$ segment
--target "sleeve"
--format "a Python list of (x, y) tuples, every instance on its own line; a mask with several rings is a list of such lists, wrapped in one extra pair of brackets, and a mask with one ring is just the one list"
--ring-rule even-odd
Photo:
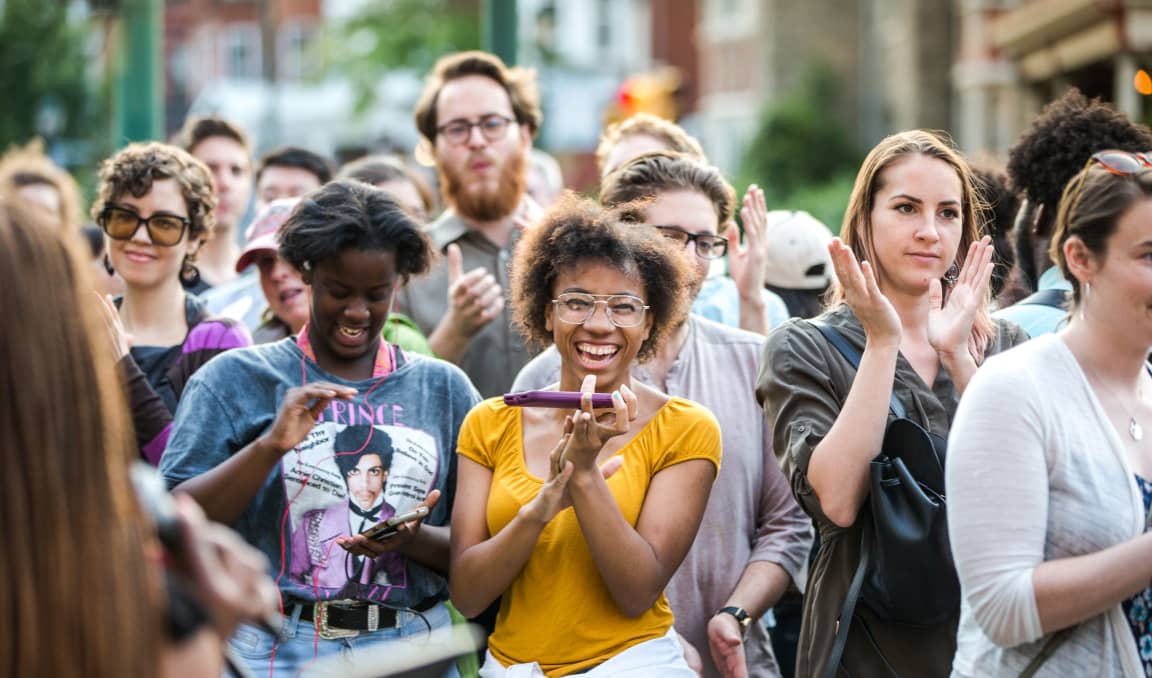
[(492, 455), (493, 451), (484, 431), (492, 431), (496, 425), (493, 408), (490, 401), (483, 401), (474, 407), (467, 415), (461, 425), (457, 443), (457, 453), (489, 469), (495, 469), (495, 460)]
[(803, 594), (806, 586), (808, 569), (807, 564), (813, 541), (812, 521), (804, 512), (791, 493), (788, 483), (779, 465), (772, 454), (770, 431), (764, 426), (764, 470), (755, 524), (755, 530), (749, 562), (768, 561), (778, 564), (789, 574), (797, 590)]
[(689, 401), (682, 401), (689, 405), (675, 415), (675, 421), (681, 426), (673, 439), (664, 448), (653, 470), (653, 474), (677, 464), (696, 459), (703, 459), (712, 462), (718, 474), (721, 461), (722, 448), (719, 424), (711, 412), (703, 406)]
[(560, 360), (558, 352), (554, 346), (550, 346), (525, 365), (518, 373), (511, 387), (511, 392), (517, 392), (531, 390), (541, 390), (558, 381), (559, 377)]
[(127, 390), (137, 444), (141, 454), (151, 465), (157, 466), (164, 451), (171, 431), (172, 416), (163, 400), (155, 391), (147, 380), (146, 376), (129, 353), (120, 362), (121, 375)]
[(829, 358), (825, 356), (812, 333), (806, 332), (802, 320), (790, 320), (768, 336), (757, 385), (757, 396), (763, 405), (768, 425), (772, 432), (773, 448), (796, 499), (807, 514), (817, 521), (833, 524), (823, 513), (819, 500), (807, 480), (807, 470), (812, 452), (830, 430), (842, 407), (842, 402), (835, 392), (829, 368)]
[[(212, 376), (228, 370), (205, 370), (197, 374), (188, 384), (177, 410), (166, 450), (160, 461), (159, 469), (170, 489), (219, 465), (250, 441), (240, 441), (232, 414), (243, 410), (238, 406), (228, 407), (217, 395), (209, 382)], [(225, 378), (242, 378), (242, 376), (223, 374)]]
[(949, 535), (963, 594), (979, 627), (990, 640), (1003, 648), (1040, 639), (1042, 632), (1032, 581), (1033, 569), (1043, 561), (1046, 538), (1049, 488), (1043, 424), (1046, 415), (1039, 406), (1040, 391), (1026, 372), (1001, 357), (977, 372), (962, 399), (950, 431), (946, 472)]

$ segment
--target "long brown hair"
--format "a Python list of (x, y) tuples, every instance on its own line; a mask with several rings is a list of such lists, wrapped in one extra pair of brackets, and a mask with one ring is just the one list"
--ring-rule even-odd
[(0, 313), (6, 325), (0, 336), (0, 457), (5, 480), (0, 483), (0, 524), (4, 525), (5, 555), (0, 561), (0, 615), (7, 627), (0, 640), (0, 676), (146, 677), (158, 674), (162, 623), (158, 564), (148, 558), (150, 526), (137, 503), (127, 471), (134, 449), (128, 410), (115, 370), (115, 363), (86, 267), (74, 245), (58, 231), (38, 223), (38, 216), (17, 206), (0, 204)]
[[(963, 228), (953, 263), (958, 271), (963, 268), (970, 244), (981, 238), (984, 230), (984, 209), (974, 187), (973, 174), (967, 163), (942, 135), (928, 130), (910, 130), (891, 135), (880, 141), (865, 158), (857, 175), (841, 228), (840, 237), (859, 261), (868, 261), (876, 265), (878, 279), (884, 276), (874, 249), (871, 216), (877, 194), (884, 186), (884, 171), (894, 163), (909, 155), (920, 155), (945, 162), (955, 171), (961, 183), (961, 208)], [(984, 300), (975, 318), (969, 342), (970, 350), (978, 363), (982, 361), (986, 349), (994, 333), (994, 324), (988, 311), (988, 300)], [(836, 306), (844, 301), (844, 292), (835, 278), (829, 292), (829, 306)], [(945, 299), (950, 292), (950, 286), (941, 278)]]

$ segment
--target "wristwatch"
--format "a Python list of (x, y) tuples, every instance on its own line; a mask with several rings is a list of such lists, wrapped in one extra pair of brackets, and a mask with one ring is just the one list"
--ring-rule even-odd
[(747, 631), (750, 626), (752, 619), (742, 607), (734, 606), (730, 606), (719, 609), (713, 616), (724, 613), (732, 615), (737, 621), (741, 628), (741, 635), (746, 635)]

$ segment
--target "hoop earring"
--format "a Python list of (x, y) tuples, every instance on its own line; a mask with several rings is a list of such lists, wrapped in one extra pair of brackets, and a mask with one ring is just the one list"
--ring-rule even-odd
[(106, 252), (103, 256), (103, 267), (109, 276), (115, 275), (115, 271), (110, 260), (109, 256)]
[(191, 258), (185, 256), (179, 276), (181, 283), (186, 289), (195, 288), (201, 283), (201, 276), (200, 272), (193, 262)]
[(945, 283), (949, 286), (954, 286), (958, 279), (958, 269), (956, 264), (952, 264), (943, 277)]

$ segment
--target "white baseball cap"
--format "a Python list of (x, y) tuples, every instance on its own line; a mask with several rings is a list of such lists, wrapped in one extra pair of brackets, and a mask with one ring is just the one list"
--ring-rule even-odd
[(765, 275), (765, 282), (773, 287), (804, 290), (824, 289), (831, 283), (832, 263), (827, 247), (834, 235), (826, 225), (806, 211), (773, 210), (768, 212), (766, 232), (768, 247)]

